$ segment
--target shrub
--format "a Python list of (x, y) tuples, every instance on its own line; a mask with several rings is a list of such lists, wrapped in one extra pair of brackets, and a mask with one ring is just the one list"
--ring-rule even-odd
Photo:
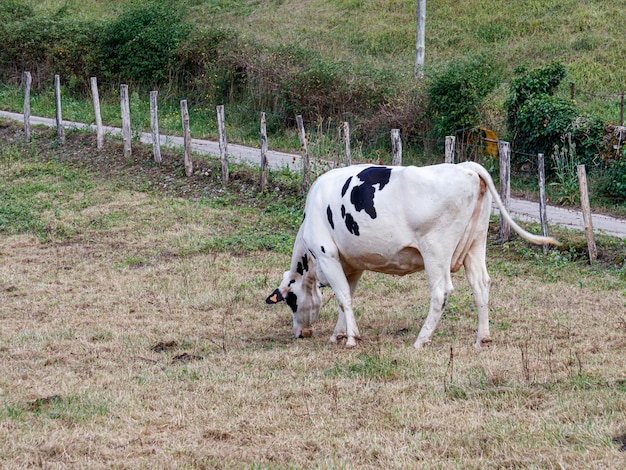
[(494, 63), (487, 55), (482, 54), (478, 55), (470, 55), (461, 60), (450, 61), (443, 70), (436, 72), (427, 91), (430, 101), (430, 113), (433, 124), (434, 134), (439, 137), (453, 134), (456, 130), (475, 127), (478, 123), (480, 115), (480, 105), (489, 93), (500, 83), (502, 75), (502, 68)]
[(20, 76), (21, 72), (27, 70), (33, 72), (33, 84), (36, 88), (41, 81), (49, 81), (55, 73), (70, 81), (77, 78), (83, 81), (98, 70), (101, 60), (98, 36), (100, 29), (99, 23), (76, 20), (70, 17), (65, 17), (60, 13), (50, 17), (30, 16), (18, 22), (7, 23), (0, 30), (0, 40), (3, 46), (0, 50), (0, 69), (8, 76)]
[(168, 75), (168, 70), (178, 45), (189, 34), (190, 25), (183, 22), (186, 11), (182, 3), (171, 0), (139, 0), (134, 2), (115, 20), (109, 23), (105, 29), (102, 42), (105, 58), (104, 68), (110, 76), (125, 81), (135, 81), (146, 86), (163, 83)]
[(606, 182), (601, 191), (606, 195), (621, 202), (626, 202), (626, 154), (622, 159), (611, 161), (608, 165), (605, 174), (605, 180)]
[(559, 63), (554, 63), (545, 67), (536, 69), (529, 72), (524, 68), (519, 68), (514, 72), (519, 76), (512, 81), (510, 85), (510, 94), (509, 98), (505, 104), (507, 111), (507, 122), (510, 129), (514, 128), (517, 120), (517, 114), (522, 106), (529, 100), (537, 96), (542, 96), (547, 95), (552, 96), (566, 75), (567, 71), (564, 65)]
[[(598, 161), (596, 157), (600, 152), (604, 135), (604, 125), (598, 117), (580, 115), (573, 101), (553, 95), (566, 74), (566, 68), (560, 64), (553, 64), (530, 72), (525, 72), (511, 83), (510, 96), (506, 104), (509, 131), (512, 135), (513, 145), (517, 152), (513, 154), (513, 164), (520, 166), (527, 163), (536, 164), (534, 156), (538, 153), (550, 154), (553, 149), (565, 145), (568, 133), (576, 148), (576, 164), (596, 165)], [(554, 174), (554, 165), (548, 165), (547, 169), (549, 176)]]

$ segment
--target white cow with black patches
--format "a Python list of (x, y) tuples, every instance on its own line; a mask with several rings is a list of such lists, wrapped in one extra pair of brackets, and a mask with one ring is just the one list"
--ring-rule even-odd
[(352, 305), (353, 295), (362, 273), (367, 270), (400, 276), (425, 269), (431, 297), (428, 315), (414, 345), (418, 349), (427, 344), (440, 318), (447, 299), (453, 289), (451, 274), (463, 266), (474, 296), (478, 312), (478, 330), (476, 348), (490, 341), (488, 310), (490, 280), (486, 266), (486, 241), (493, 197), (503, 216), (520, 236), (534, 244), (559, 244), (552, 238), (530, 234), (515, 223), (504, 208), (488, 172), (477, 163), (467, 162), (456, 165), (447, 164), (424, 167), (398, 167), (359, 165), (332, 170), (317, 179), (308, 193), (303, 220), (295, 241), (290, 269), (285, 272), (281, 284), (267, 299), (267, 304), (286, 300), (293, 313), (293, 333), (295, 337), (311, 337), (313, 323), (317, 321), (322, 300), (320, 286), (329, 285), (335, 293), (339, 311), (338, 320), (330, 341), (336, 343), (345, 338), (347, 347), (354, 347), (359, 336)]

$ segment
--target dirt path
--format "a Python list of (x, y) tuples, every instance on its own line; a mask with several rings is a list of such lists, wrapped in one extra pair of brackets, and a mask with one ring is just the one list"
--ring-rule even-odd
[[(547, 206), (547, 216), (550, 224), (563, 226), (571, 229), (584, 230), (583, 218), (581, 211), (555, 206)], [(594, 232), (601, 233), (626, 239), (626, 220), (601, 214), (593, 214), (592, 219)], [(510, 213), (519, 220), (535, 222), (539, 221), (539, 207), (538, 203), (520, 199), (511, 199), (510, 204)], [(228, 144), (228, 153), (231, 161), (246, 162), (258, 165), (260, 158), (260, 149), (234, 144)], [(268, 159), (270, 167), (276, 169), (287, 167), (292, 170), (300, 169), (300, 155), (268, 150)], [(219, 156), (219, 143), (212, 141), (197, 139), (192, 139), (192, 148), (195, 153)], [(161, 146), (180, 147), (184, 144), (182, 137), (161, 135)], [(55, 119), (31, 116), (31, 125), (41, 125), (56, 127)], [(0, 117), (19, 121), (23, 121), (23, 114), (0, 111)], [(65, 120), (64, 124), (65, 128), (81, 128), (90, 127), (95, 130), (95, 126)], [(121, 129), (107, 126), (104, 133), (117, 136), (121, 135)], [(152, 135), (148, 133), (142, 133), (141, 142), (152, 145)]]

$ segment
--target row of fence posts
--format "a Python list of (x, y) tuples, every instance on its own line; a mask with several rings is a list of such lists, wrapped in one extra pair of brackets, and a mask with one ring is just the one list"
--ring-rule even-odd
[[(587, 185), (585, 165), (577, 165), (582, 212), (589, 253), (590, 262), (596, 261), (597, 253), (594, 237)], [(498, 141), (500, 180), (500, 197), (508, 212), (510, 204), (510, 143), (505, 141)], [(120, 87), (120, 96), (124, 157), (130, 157), (132, 152), (131, 143), (132, 139), (128, 87), (124, 83)], [(229, 178), (227, 141), (225, 128), (224, 105), (216, 106), (222, 179), (224, 185), (228, 184)], [(181, 117), (183, 133), (185, 174), (189, 177), (193, 174), (192, 149), (187, 100), (181, 100)], [(311, 184), (310, 169), (310, 158), (306, 133), (302, 116), (298, 115), (296, 119), (302, 154), (302, 191), (307, 192)], [(160, 140), (158, 120), (158, 91), (150, 91), (150, 114), (154, 159), (156, 163), (161, 163)], [(267, 188), (268, 168), (268, 144), (265, 113), (261, 113), (260, 126), (260, 162), (261, 174), (260, 181), (261, 193)], [(540, 221), (542, 235), (548, 236), (545, 188), (545, 170), (543, 154), (538, 154)], [(96, 76), (91, 78), (91, 88), (95, 115), (97, 148), (102, 150), (104, 142), (104, 130), (101, 118), (99, 96)], [(30, 72), (24, 72), (25, 91), (24, 96), (24, 128), (26, 141), (30, 143), (30, 89), (32, 81)], [(56, 122), (59, 141), (63, 143), (65, 139), (61, 109), (61, 95), (59, 75), (55, 75), (54, 81), (56, 110)], [(399, 129), (391, 129), (392, 165), (402, 165), (402, 143)], [(342, 128), (345, 145), (345, 166), (351, 165), (350, 133), (349, 123), (344, 121)], [(445, 163), (455, 163), (455, 136), (447, 136), (445, 142)], [(499, 238), (503, 242), (510, 241), (510, 225), (500, 216)], [(544, 252), (549, 248), (544, 245)]]

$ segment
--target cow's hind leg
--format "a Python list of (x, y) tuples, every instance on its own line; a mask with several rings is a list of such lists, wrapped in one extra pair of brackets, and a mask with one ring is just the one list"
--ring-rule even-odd
[[(346, 323), (346, 319), (345, 314), (343, 309), (338, 308), (338, 320), (334, 329), (333, 335), (329, 338), (331, 343), (336, 343), (342, 339), (347, 337)], [(347, 276), (347, 280), (349, 285), (350, 291), (350, 297), (353, 298), (358, 282), (362, 274), (362, 270), (351, 274)], [(358, 327), (357, 329), (357, 338), (358, 336)]]
[(439, 321), (448, 298), (453, 289), (450, 271), (450, 259), (443, 257), (443, 263), (441, 258), (434, 257), (430, 261), (425, 258), (425, 268), (431, 295), (429, 313), (415, 342), (414, 347), (419, 349), (428, 344), (433, 333)]
[(478, 332), (475, 347), (480, 348), (484, 345), (491, 342), (489, 327), (489, 313), (488, 308), (490, 284), (490, 278), (486, 266), (486, 233), (485, 237), (481, 237), (475, 241), (472, 247), (466, 256), (464, 262), (464, 267), (466, 272), (466, 276), (471, 287), (474, 295), (478, 316)]

